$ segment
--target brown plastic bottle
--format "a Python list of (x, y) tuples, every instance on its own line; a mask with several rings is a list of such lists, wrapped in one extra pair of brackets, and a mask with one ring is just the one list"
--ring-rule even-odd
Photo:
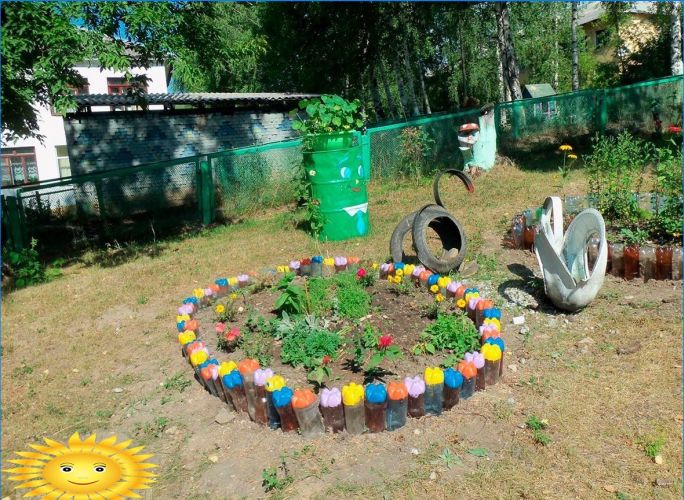
[(285, 432), (295, 431), (300, 427), (295, 413), (292, 407), (291, 403), (287, 403), (287, 404), (281, 407), (275, 407), (280, 417), (281, 427), (284, 433)]
[(610, 245), (612, 258), (612, 263), (611, 272), (614, 277), (622, 278), (624, 273), (624, 245), (618, 243)]
[(445, 384), (443, 388), (443, 410), (449, 410), (455, 406), (459, 402), (460, 392), (460, 386), (456, 388), (452, 388)]
[(667, 280), (671, 279), (672, 271), (672, 266), (673, 252), (672, 247), (666, 246), (660, 246), (655, 249), (656, 267), (655, 276), (657, 280)]
[(623, 256), (624, 264), (624, 280), (633, 280), (639, 276), (639, 245), (631, 245), (625, 247)]
[(673, 248), (672, 261), (672, 279), (676, 281), (682, 281), (682, 248), (680, 247)]
[(373, 433), (384, 432), (386, 425), (386, 417), (387, 401), (380, 403), (370, 403), (366, 399), (364, 403), (365, 407), (365, 416), (366, 426), (369, 432)]
[(424, 393), (421, 393), (418, 397), (413, 397), (409, 395), (408, 400), (408, 415), (413, 418), (420, 418), (425, 416)]

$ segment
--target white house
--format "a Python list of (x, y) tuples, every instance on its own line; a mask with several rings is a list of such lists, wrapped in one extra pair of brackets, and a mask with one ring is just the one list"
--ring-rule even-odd
[[(71, 176), (63, 118), (52, 109), (37, 106), (39, 113), (39, 134), (43, 137), (42, 142), (36, 138), (20, 139), (10, 143), (2, 143), (1, 157), (2, 161), (2, 187), (11, 186)], [(124, 94), (130, 86), (124, 79), (122, 73), (103, 69), (93, 64), (84, 63), (75, 68), (87, 81), (87, 86), (75, 90), (75, 94)], [(148, 78), (147, 93), (167, 93), (168, 84), (166, 68), (161, 64), (146, 68), (135, 68), (130, 71), (135, 76), (144, 75)], [(118, 107), (92, 107), (92, 111), (118, 111)], [(155, 109), (154, 105), (149, 109)]]

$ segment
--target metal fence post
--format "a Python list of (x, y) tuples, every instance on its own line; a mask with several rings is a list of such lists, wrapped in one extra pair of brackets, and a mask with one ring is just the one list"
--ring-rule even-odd
[(21, 216), (20, 203), (19, 197), (13, 193), (3, 194), (3, 206), (4, 212), (2, 221), (6, 228), (11, 247), (15, 250), (20, 251), (28, 246), (27, 229)]
[(370, 133), (368, 130), (366, 133), (361, 135), (362, 161), (363, 168), (366, 178), (369, 179), (371, 178), (371, 156), (370, 137)]
[(200, 208), (201, 220), (203, 225), (209, 225), (213, 220), (213, 180), (210, 162), (207, 157), (205, 157), (199, 161)]

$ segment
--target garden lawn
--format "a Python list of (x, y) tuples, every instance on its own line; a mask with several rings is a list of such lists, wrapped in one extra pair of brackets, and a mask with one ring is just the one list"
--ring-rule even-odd
[[(213, 282), (214, 278), (315, 254), (351, 254), (380, 260), (387, 257), (390, 232), (403, 215), (431, 201), (431, 183), (393, 180), (374, 181), (369, 193), (372, 234), (363, 240), (322, 245), (295, 229), (286, 209), (252, 215), (242, 223), (167, 242), (116, 265), (75, 264), (65, 269), (62, 279), (3, 295), (2, 309), (2, 460), (47, 436), (64, 442), (73, 432), (129, 437), (155, 455), (159, 477), (148, 498), (231, 498), (265, 496), (261, 475), (267, 469), (272, 495), (302, 498), (356, 497), (595, 498), (681, 498), (681, 369), (681, 283), (668, 282), (625, 282), (608, 276), (598, 299), (578, 315), (560, 315), (544, 302), (530, 272), (538, 272), (533, 253), (501, 248), (502, 237), (516, 211), (540, 205), (548, 194), (583, 194), (587, 186), (581, 171), (573, 171), (561, 191), (558, 172), (536, 171), (531, 163), (523, 170), (501, 161), (492, 172), (475, 179), (476, 192), (469, 195), (457, 184), (445, 196), (453, 214), (463, 222), (470, 244), (469, 259), (478, 261), (481, 270), (472, 279), (498, 300), (511, 286), (527, 290), (541, 302), (538, 311), (508, 302), (504, 310), (507, 367), (502, 382), (441, 416), (409, 421), (406, 427), (395, 432), (361, 436), (329, 435), (313, 440), (262, 428), (240, 416), (222, 426), (214, 421), (222, 405), (195, 382), (176, 342), (174, 318), (177, 305), (193, 288)], [(535, 435), (525, 424), (531, 416), (549, 423)], [(525, 315), (527, 334), (511, 324), (512, 316)], [(3, 476), (3, 495), (9, 495), (13, 485)], [(646, 453), (663, 457), (659, 465)]]

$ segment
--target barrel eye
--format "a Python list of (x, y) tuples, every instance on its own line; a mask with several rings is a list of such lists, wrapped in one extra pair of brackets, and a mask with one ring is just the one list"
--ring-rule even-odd
[(363, 167), (364, 166), (360, 165), (358, 167), (358, 175), (361, 177), (363, 177), (364, 173)]
[(349, 179), (351, 176), (351, 169), (348, 167), (344, 167), (340, 169), (340, 174), (343, 179)]

